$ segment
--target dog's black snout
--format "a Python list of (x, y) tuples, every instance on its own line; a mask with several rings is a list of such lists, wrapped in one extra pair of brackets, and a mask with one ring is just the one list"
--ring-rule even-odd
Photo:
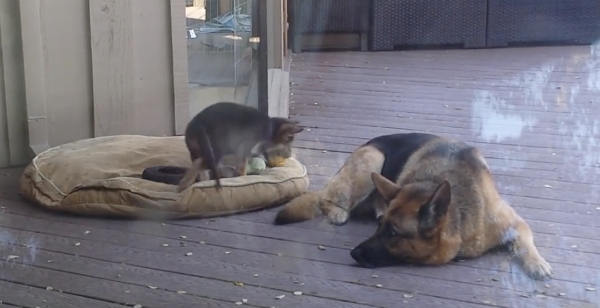
[(365, 263), (364, 251), (362, 247), (360, 246), (356, 246), (358, 247), (353, 248), (350, 252), (351, 257), (359, 264), (362, 266), (364, 266), (366, 262)]
[(351, 257), (355, 260), (360, 267), (369, 268), (374, 268), (374, 265), (370, 263), (365, 255), (368, 251), (363, 248), (359, 246), (351, 250), (350, 253)]

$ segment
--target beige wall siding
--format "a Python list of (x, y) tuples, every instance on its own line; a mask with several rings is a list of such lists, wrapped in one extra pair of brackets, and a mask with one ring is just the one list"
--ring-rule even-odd
[(185, 0), (51, 0), (0, 0), (0, 167), (27, 163), (32, 156), (50, 147), (90, 137), (119, 134), (172, 135), (176, 132), (181, 133), (189, 118), (187, 98), (187, 62), (185, 38)]
[(21, 30), (18, 1), (8, 0), (0, 0), (0, 166), (19, 165), (26, 163), (29, 157), (29, 144), (27, 136), (27, 127), (23, 67), (23, 53), (20, 34)]
[[(94, 0), (90, 2), (91, 55), (94, 101), (94, 131), (96, 136), (120, 134), (170, 135), (174, 133), (173, 69), (171, 33), (172, 34), (170, 1), (158, 0)], [(184, 8), (182, 4), (179, 18), (184, 19)], [(180, 32), (184, 37), (185, 27)]]
[(89, 15), (88, 0), (58, 0), (46, 1), (42, 0), (40, 8), (43, 57), (46, 106), (47, 110), (49, 145), (53, 146), (81, 139), (93, 137), (93, 112), (92, 81)]
[[(134, 52), (134, 86), (138, 89), (146, 89), (136, 94), (135, 101), (136, 110), (144, 110), (143, 115), (136, 118), (136, 131), (151, 135), (170, 135), (174, 133), (173, 98), (173, 72), (170, 7), (169, 1), (159, 0), (133, 0), (133, 22), (135, 35), (133, 40)], [(179, 19), (184, 20), (185, 8), (181, 5), (179, 13)], [(185, 27), (179, 33), (181, 37), (185, 37)], [(187, 47), (183, 41), (181, 49), (187, 51)]]

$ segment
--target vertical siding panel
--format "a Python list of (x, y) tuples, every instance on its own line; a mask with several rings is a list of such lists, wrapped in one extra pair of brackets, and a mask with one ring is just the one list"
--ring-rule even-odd
[[(0, 45), (0, 168), (9, 165), (10, 158), (8, 136), (8, 127), (5, 88), (5, 83), (6, 75), (4, 72), (4, 63), (3, 46)], [(2, 27), (2, 16), (0, 16), (0, 40), (3, 34)], [(2, 8), (1, 3), (0, 5), (0, 11)]]
[(46, 76), (46, 94), (49, 137), (50, 147), (94, 136), (93, 103), (92, 91), (90, 31), (89, 10), (87, 0), (53, 0), (42, 2), (42, 34), (45, 42), (44, 61)]
[(132, 1), (114, 0), (89, 0), (91, 44), (94, 118), (94, 136), (102, 136), (120, 134), (130, 134), (135, 133), (136, 120), (135, 116), (134, 87), (133, 76), (134, 72), (133, 49), (133, 28)]
[(180, 135), (184, 134), (185, 130), (190, 118), (189, 94), (188, 89), (188, 61), (185, 16), (185, 0), (171, 0), (170, 4), (171, 26), (172, 58), (174, 106), (175, 128), (175, 134)]
[(29, 139), (29, 144), (32, 151), (37, 154), (49, 148), (48, 123), (46, 105), (46, 75), (44, 62), (45, 60), (45, 43), (42, 36), (42, 18), (43, 14), (41, 6), (41, 0), (20, 0), (20, 14), (23, 50), (25, 85), (25, 93), (27, 108), (27, 116)]
[(171, 30), (170, 1), (160, 0), (132, 0), (133, 6), (133, 42), (134, 56), (133, 60), (134, 78), (134, 101), (136, 109), (136, 132), (142, 132), (146, 135), (158, 136), (167, 135), (173, 135), (174, 131), (173, 76)]
[(6, 123), (1, 123), (0, 126), (6, 126), (7, 147), (6, 151), (0, 149), (0, 165), (4, 166), (9, 165), (21, 165), (27, 163), (31, 157), (29, 149), (27, 134), (27, 117), (25, 96), (23, 64), (23, 52), (21, 38), (21, 29), (19, 15), (19, 2), (12, 0), (0, 0), (0, 47), (1, 51), (0, 76), (3, 72), (4, 78), (0, 77), (1, 82), (0, 89), (1, 94), (0, 101), (4, 101)]

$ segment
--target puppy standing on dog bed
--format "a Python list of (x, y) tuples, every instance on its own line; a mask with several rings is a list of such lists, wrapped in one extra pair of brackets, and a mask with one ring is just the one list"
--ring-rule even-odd
[[(211, 171), (216, 183), (217, 190), (221, 188), (220, 178), (222, 177), (217, 170), (217, 163), (227, 155), (233, 155), (237, 161), (236, 168), (239, 175), (245, 175), (247, 162), (253, 152), (263, 155), (269, 149), (289, 145), (294, 141), (294, 135), (304, 130), (297, 123), (284, 118), (272, 118), (262, 113), (258, 109), (231, 102), (219, 102), (208, 107), (199, 113), (191, 120), (186, 129), (185, 140), (192, 162), (192, 166), (178, 185), (178, 192), (182, 191), (193, 184), (199, 172), (207, 169)], [(202, 171), (200, 180), (208, 180)]]
[[(250, 175), (260, 175), (266, 168), (283, 167), (287, 158), (292, 157), (292, 148), (290, 144), (281, 146), (278, 146), (266, 149), (262, 155), (249, 159), (246, 169), (246, 173)], [(145, 169), (142, 174), (142, 178), (148, 180), (173, 185), (178, 185), (186, 173), (189, 168), (174, 166), (154, 166)], [(218, 172), (221, 178), (230, 178), (240, 176), (235, 167), (236, 161), (235, 156), (227, 155), (221, 159), (217, 165)], [(210, 170), (204, 170), (206, 179), (211, 177)], [(200, 181), (200, 177), (197, 175), (194, 181)]]

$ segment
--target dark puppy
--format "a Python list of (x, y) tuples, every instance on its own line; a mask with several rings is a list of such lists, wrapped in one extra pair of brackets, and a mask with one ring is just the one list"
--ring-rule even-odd
[[(255, 108), (231, 102), (218, 102), (206, 108), (195, 116), (189, 123), (185, 133), (185, 141), (189, 151), (192, 162), (192, 166), (179, 184), (178, 191), (182, 191), (193, 184), (198, 173), (203, 170), (210, 170), (216, 182), (216, 187), (220, 190), (221, 184), (219, 180), (222, 176), (218, 172), (217, 163), (224, 157), (232, 154), (237, 162), (236, 167), (238, 175), (245, 175), (246, 162), (252, 154), (264, 155), (264, 151), (270, 148), (292, 144), (295, 135), (303, 130), (297, 123), (285, 118), (272, 118), (260, 112)], [(208, 180), (204, 175), (202, 171), (200, 180)]]

